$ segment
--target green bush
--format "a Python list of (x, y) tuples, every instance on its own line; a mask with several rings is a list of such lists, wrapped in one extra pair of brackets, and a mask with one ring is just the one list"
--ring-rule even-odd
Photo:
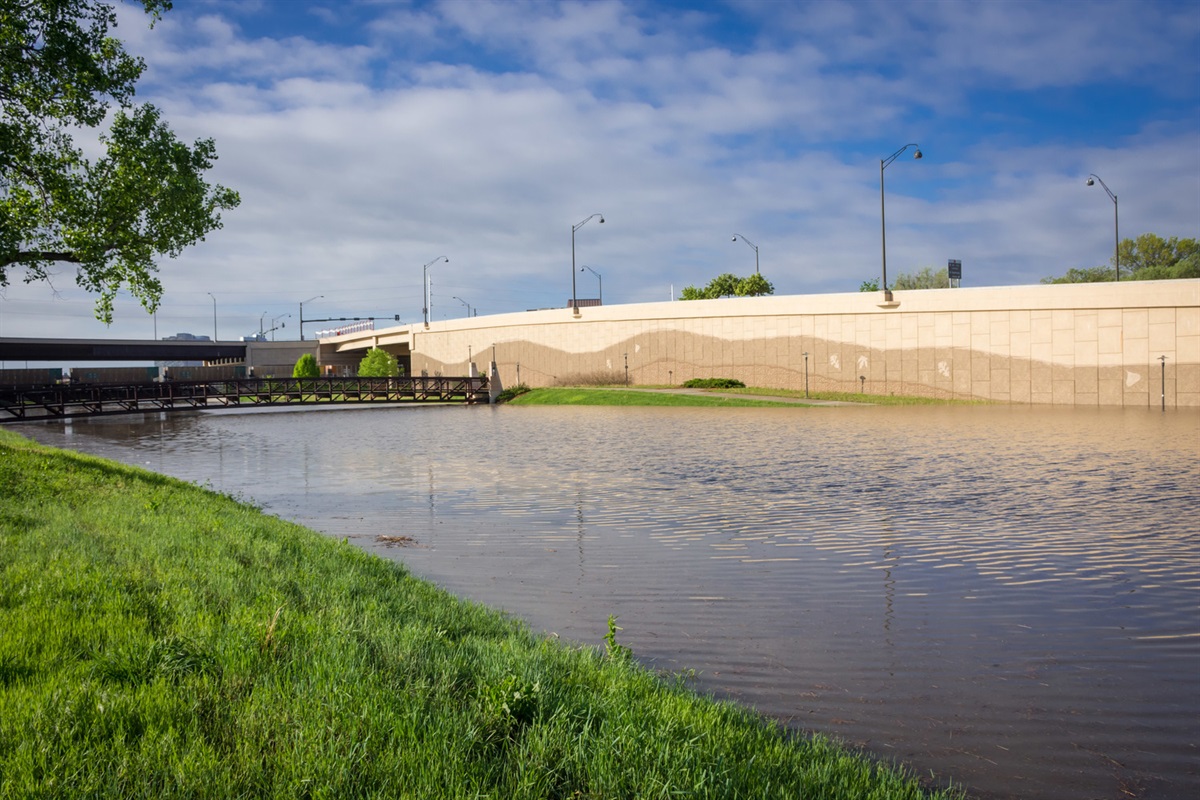
[(319, 377), (320, 371), (315, 356), (310, 353), (304, 353), (297, 361), (293, 369), (293, 378), (312, 378)]
[(400, 373), (397, 359), (389, 353), (379, 348), (371, 348), (361, 362), (358, 369), (359, 377), (397, 377)]
[(523, 394), (527, 393), (532, 390), (528, 385), (522, 384), (517, 385), (503, 390), (497, 395), (496, 403), (505, 403)]
[(723, 378), (707, 378), (701, 379), (697, 378), (686, 381), (683, 385), (684, 388), (701, 388), (714, 389), (737, 388), (745, 388), (745, 384), (739, 380)]

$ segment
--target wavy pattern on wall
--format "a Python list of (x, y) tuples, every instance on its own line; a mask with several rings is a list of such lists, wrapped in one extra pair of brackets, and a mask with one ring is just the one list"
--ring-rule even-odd
[[(463, 374), (471, 360), (485, 371), (494, 353), (502, 383), (541, 386), (604, 378), (620, 383), (626, 375), (635, 384), (677, 384), (695, 377), (729, 377), (750, 385), (804, 390), (806, 370), (810, 389), (1060, 405), (1129, 406), (1200, 407), (1200, 307), (1194, 301), (1200, 281), (1179, 281), (1173, 286), (1060, 290), (1056, 287), (1024, 287), (970, 295), (949, 290), (927, 292), (894, 308), (873, 305), (853, 296), (821, 297), (822, 308), (812, 310), (809, 298), (770, 298), (768, 302), (706, 301), (590, 309), (575, 319), (565, 310), (472, 319), (457, 327), (450, 322), (413, 335), (411, 350), (414, 372)], [(963, 299), (986, 299), (973, 309)], [(1105, 292), (1093, 306), (1088, 293)], [(852, 313), (836, 313), (839, 307), (854, 308)], [(1130, 303), (1118, 308), (1114, 298)]]

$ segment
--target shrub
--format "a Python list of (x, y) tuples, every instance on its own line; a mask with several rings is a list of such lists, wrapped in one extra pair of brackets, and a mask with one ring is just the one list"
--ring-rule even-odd
[(397, 377), (399, 373), (399, 366), (396, 358), (389, 353), (379, 348), (372, 348), (361, 361), (358, 370), (358, 376), (363, 377)]
[(704, 388), (713, 389), (736, 388), (745, 388), (745, 384), (739, 380), (723, 378), (697, 378), (686, 381), (682, 387), (689, 388)]
[(505, 389), (498, 394), (496, 398), (496, 403), (504, 403), (509, 401), (516, 397), (531, 391), (531, 387), (524, 384), (519, 384)]
[(293, 369), (293, 378), (312, 378), (319, 377), (320, 371), (315, 356), (310, 353), (304, 353), (297, 361)]

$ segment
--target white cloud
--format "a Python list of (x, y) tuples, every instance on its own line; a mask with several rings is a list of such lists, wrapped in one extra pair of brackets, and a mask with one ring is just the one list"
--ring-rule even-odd
[[(887, 168), (888, 276), (961, 258), (967, 285), (1031, 283), (1069, 267), (1105, 263), (1111, 254), (1111, 202), (1082, 179), (1095, 171), (1120, 195), (1122, 236), (1148, 231), (1184, 236), (1200, 235), (1200, 153), (1194, 55), (1197, 14), (1166, 5), (1106, 4), (1077, 25), (1057, 4), (999, 3), (835, 4), (744, 4), (732, 18), (710, 10), (674, 16), (651, 3), (444, 3), (396, 7), (355, 4), (297, 15), (337, 33), (327, 40), (254, 28), (275, 6), (206, 5), (200, 14), (180, 4), (151, 32), (137, 15), (123, 15), (119, 33), (152, 67), (138, 99), (158, 103), (182, 138), (214, 137), (220, 157), (212, 178), (241, 192), (244, 203), (202, 244), (161, 265), (166, 292), (158, 333), (212, 331), (212, 292), (217, 295), (222, 336), (257, 330), (261, 315), (298, 314), (298, 301), (320, 294), (314, 314), (421, 316), (421, 264), (443, 254), (451, 259), (432, 268), (435, 318), (466, 313), (454, 294), (487, 313), (565, 304), (570, 292), (571, 226), (596, 211), (607, 216), (578, 231), (576, 261), (602, 272), (607, 302), (649, 301), (726, 271), (747, 274), (754, 252), (729, 238), (737, 231), (759, 245), (763, 271), (781, 293), (852, 291), (879, 272), (879, 158), (907, 141), (920, 141), (927, 157)], [(1025, 91), (1114, 79), (1123, 87), (1169, 71), (1173, 58), (1190, 114), (1151, 108), (1116, 138), (1065, 128), (1039, 136), (1017, 102)], [(60, 301), (44, 286), (11, 286), (0, 303), (0, 336), (104, 335), (67, 273), (56, 281)], [(148, 335), (148, 317), (122, 304), (110, 335)], [(973, 116), (974, 92), (981, 86), (1014, 100), (988, 119)], [(734, 18), (751, 27), (736, 41), (713, 34)], [(578, 276), (581, 297), (594, 276)], [(1160, 51), (1142, 51), (1157, 36)]]

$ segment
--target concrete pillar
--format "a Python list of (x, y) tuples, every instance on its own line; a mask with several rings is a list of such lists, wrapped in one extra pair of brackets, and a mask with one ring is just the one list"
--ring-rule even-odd
[(495, 404), (497, 396), (503, 391), (496, 361), (491, 361), (489, 365), (489, 373), (488, 377), (489, 387), (489, 404)]

